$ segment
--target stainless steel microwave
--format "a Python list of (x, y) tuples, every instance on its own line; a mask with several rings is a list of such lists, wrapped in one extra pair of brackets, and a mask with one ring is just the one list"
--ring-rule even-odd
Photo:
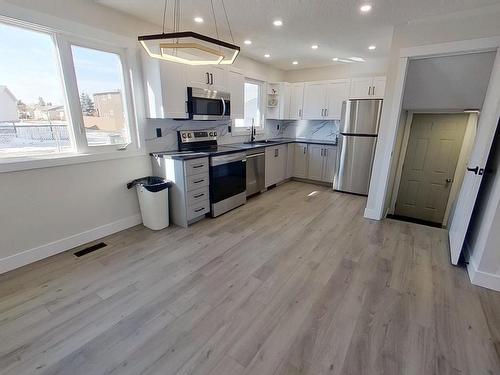
[(230, 93), (214, 90), (191, 87), (187, 87), (187, 103), (189, 119), (194, 120), (220, 120), (229, 119), (231, 113), (230, 106)]

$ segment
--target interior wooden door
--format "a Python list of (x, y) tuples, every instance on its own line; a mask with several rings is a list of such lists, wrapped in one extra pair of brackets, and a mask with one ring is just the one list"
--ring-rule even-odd
[(414, 115), (409, 138), (396, 205), (395, 214), (440, 224), (442, 223), (465, 131), (467, 120), (467, 114), (444, 114), (442, 115)]

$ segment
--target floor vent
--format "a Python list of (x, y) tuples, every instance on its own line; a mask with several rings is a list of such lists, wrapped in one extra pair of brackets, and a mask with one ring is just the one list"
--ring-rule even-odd
[(73, 254), (77, 257), (80, 257), (105, 247), (108, 245), (103, 242), (101, 242), (78, 251)]

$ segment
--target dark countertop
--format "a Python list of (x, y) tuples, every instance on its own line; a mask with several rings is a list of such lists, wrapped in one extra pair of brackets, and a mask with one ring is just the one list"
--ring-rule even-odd
[(220, 145), (224, 148), (221, 150), (210, 152), (171, 151), (151, 153), (151, 156), (166, 158), (177, 160), (187, 160), (217, 155), (221, 155), (239, 152), (246, 150), (256, 149), (291, 143), (298, 143), (315, 144), (337, 146), (337, 141), (318, 140), (299, 138), (272, 138), (270, 143), (237, 143)]

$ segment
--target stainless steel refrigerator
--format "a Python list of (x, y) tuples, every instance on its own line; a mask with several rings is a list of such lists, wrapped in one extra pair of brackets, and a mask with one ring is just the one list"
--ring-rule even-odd
[(337, 158), (337, 162), (333, 186), (334, 190), (362, 195), (368, 195), (369, 186), (378, 132), (382, 107), (382, 100), (366, 99), (368, 100), (348, 100), (343, 102)]

